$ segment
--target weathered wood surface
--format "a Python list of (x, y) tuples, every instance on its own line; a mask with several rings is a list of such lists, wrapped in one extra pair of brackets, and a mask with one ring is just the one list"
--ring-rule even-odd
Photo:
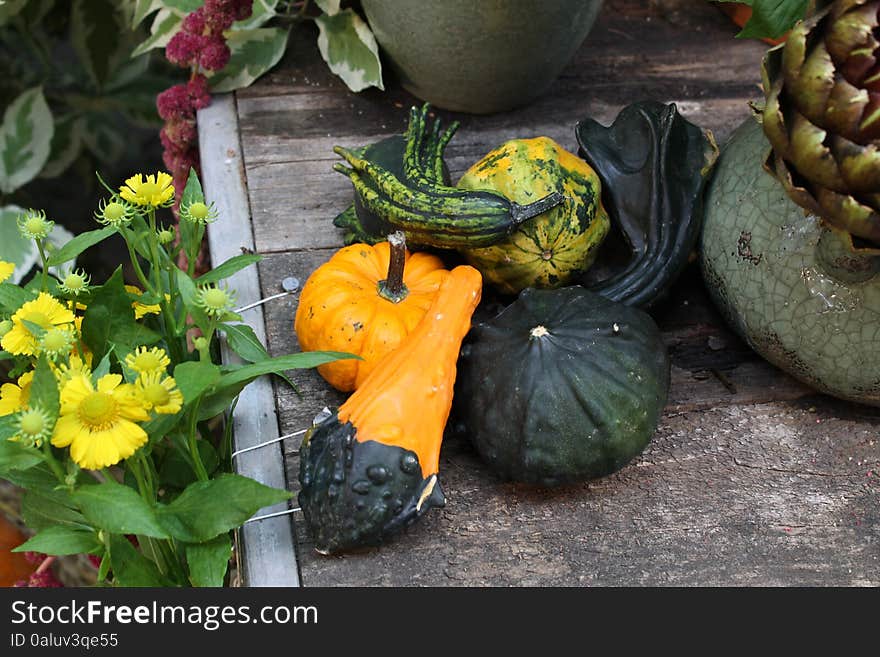
[[(725, 328), (708, 302), (695, 266), (691, 268), (657, 315), (673, 358), (673, 386), (663, 422), (647, 451), (618, 474), (596, 482), (551, 491), (499, 482), (484, 468), (464, 438), (453, 433), (444, 443), (440, 475), (449, 504), (389, 545), (342, 557), (321, 557), (314, 552), (302, 523), (296, 523), (302, 581), (306, 585), (830, 585), (880, 584), (880, 544), (878, 412), (818, 396), (758, 358)], [(746, 101), (758, 97), (759, 44), (733, 40), (734, 28), (704, 0), (608, 0), (595, 29), (574, 60), (544, 98), (521, 110), (481, 117), (440, 113), (444, 119), (458, 118), (463, 124), (449, 148), (449, 163), (454, 177), (492, 147), (511, 137), (544, 134), (575, 150), (573, 123), (590, 114), (608, 123), (622, 106), (642, 97), (676, 102), (687, 117), (724, 139), (749, 113)], [(237, 98), (256, 249), (267, 256), (259, 268), (264, 295), (275, 291), (282, 278), (293, 275), (303, 280), (341, 244), (341, 236), (329, 221), (351, 201), (350, 183), (332, 170), (332, 145), (361, 145), (401, 130), (413, 98), (391, 83), (385, 93), (350, 94), (325, 70), (309, 34), (294, 34), (285, 65)], [(294, 374), (303, 397), (275, 386), (282, 432), (304, 428), (318, 410), (342, 401), (313, 371)], [(298, 349), (292, 329), (296, 298), (285, 298), (266, 307), (267, 343), (274, 354)], [(296, 490), (297, 439), (285, 444), (288, 482)]]
[[(208, 237), (209, 251), (213, 263), (221, 263), (254, 247), (252, 227), (247, 220), (249, 209), (237, 123), (234, 97), (230, 95), (214, 99), (209, 107), (200, 111), (198, 119), (205, 196), (218, 210), (219, 218), (211, 227)], [(289, 515), (281, 515), (245, 524), (237, 533), (237, 543), (240, 547), (238, 559), (242, 581), (248, 586), (297, 586), (299, 581), (295, 555), (295, 542)], [(275, 435), (279, 427), (271, 382), (264, 377), (253, 382), (242, 391), (232, 420), (234, 452), (252, 447)], [(233, 464), (237, 472), (269, 486), (283, 488), (286, 482), (280, 446), (276, 444), (238, 454)], [(237, 291), (241, 304), (246, 305), (260, 299), (260, 284), (256, 267), (250, 267), (229, 277), (226, 282)], [(265, 325), (262, 306), (258, 306), (242, 313), (242, 317), (253, 326), (257, 338), (265, 342)], [(221, 349), (224, 363), (244, 362), (228, 347), (223, 337)], [(259, 510), (256, 516), (282, 513), (290, 508), (285, 502)]]

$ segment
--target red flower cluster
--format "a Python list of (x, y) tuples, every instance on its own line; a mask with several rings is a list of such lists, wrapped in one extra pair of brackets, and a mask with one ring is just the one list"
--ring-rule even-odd
[(187, 15), (182, 22), (180, 31), (172, 37), (166, 47), (166, 58), (172, 63), (191, 70), (191, 78), (188, 83), (176, 85), (159, 94), (157, 101), (158, 114), (166, 122), (159, 135), (164, 149), (163, 158), (165, 165), (172, 173), (175, 189), (183, 190), (190, 168), (199, 168), (196, 122), (196, 110), (206, 107), (210, 101), (207, 79), (203, 71), (220, 71), (228, 63), (231, 53), (223, 33), (230, 28), (235, 21), (243, 20), (251, 16), (253, 0), (205, 0), (204, 5)]
[(50, 567), (55, 560), (55, 557), (49, 557), (45, 554), (34, 552), (24, 552), (25, 560), (32, 564), (41, 566), (26, 579), (18, 580), (13, 586), (17, 588), (59, 588), (64, 586), (56, 577)]

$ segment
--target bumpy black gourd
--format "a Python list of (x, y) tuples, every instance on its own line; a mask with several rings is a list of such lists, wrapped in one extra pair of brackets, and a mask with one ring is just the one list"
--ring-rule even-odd
[(303, 443), (300, 453), (299, 481), (301, 486), (298, 501), (312, 534), (317, 552), (328, 554), (364, 546), (375, 545), (414, 522), (429, 509), (444, 506), (445, 500), (435, 474), (423, 479), (418, 456), (412, 451), (374, 441), (355, 441), (356, 429), (350, 422), (340, 423), (337, 414), (332, 415), (312, 428)]
[(670, 367), (667, 351), (654, 321), (641, 310), (606, 299), (577, 285), (555, 290), (524, 289), (516, 301), (491, 320), (475, 325), (460, 355), (458, 383), (454, 400), (455, 416), (486, 463), (502, 478), (546, 486), (552, 486), (604, 476), (621, 468), (645, 448), (656, 428), (668, 394)]

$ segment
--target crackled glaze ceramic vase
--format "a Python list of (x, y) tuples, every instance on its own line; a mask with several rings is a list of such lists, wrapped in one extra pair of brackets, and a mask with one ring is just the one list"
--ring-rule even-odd
[(387, 59), (408, 91), (440, 108), (480, 114), (501, 111), (528, 103), (544, 93), (566, 66), (589, 33), (603, 4), (601, 0), (383, 0), (362, 0), (362, 6), (370, 26)]
[(790, 201), (781, 184), (761, 166), (770, 148), (758, 123), (750, 118), (736, 131), (724, 149), (707, 192), (702, 240), (702, 267), (708, 289), (727, 320), (752, 347), (765, 358), (817, 390), (845, 399), (880, 407), (880, 250), (855, 249), (848, 234), (834, 231)]

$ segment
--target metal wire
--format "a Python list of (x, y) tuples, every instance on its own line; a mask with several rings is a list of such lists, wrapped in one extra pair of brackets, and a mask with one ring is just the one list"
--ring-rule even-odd
[(237, 450), (232, 453), (231, 458), (234, 458), (240, 454), (258, 449), (268, 445), (274, 444), (289, 438), (297, 436), (306, 433), (309, 429), (302, 429), (304, 430), (299, 430), (292, 433), (283, 435), (264, 442)]

